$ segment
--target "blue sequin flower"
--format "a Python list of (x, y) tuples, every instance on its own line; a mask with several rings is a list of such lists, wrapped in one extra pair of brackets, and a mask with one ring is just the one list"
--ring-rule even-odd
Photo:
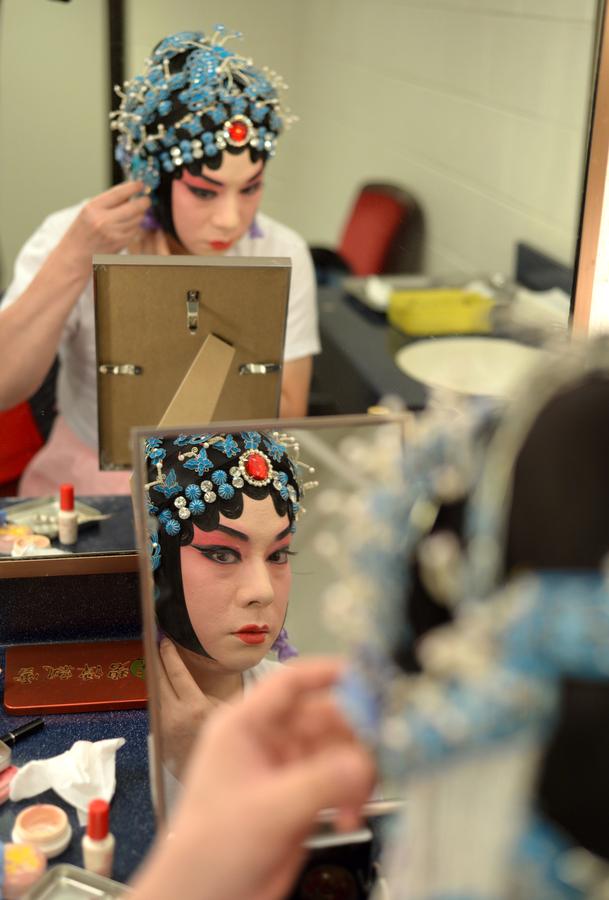
[(149, 453), (153, 449), (159, 448), (162, 444), (162, 440), (159, 438), (148, 438), (145, 442), (145, 454), (147, 458)]
[(154, 448), (149, 452), (148, 457), (153, 463), (158, 462), (162, 460), (166, 457), (166, 453), (165, 449), (161, 448)]
[(276, 462), (280, 462), (286, 452), (285, 446), (279, 442), (265, 437), (263, 442), (271, 458)]
[(245, 450), (254, 450), (258, 449), (261, 439), (260, 433), (253, 431), (248, 432), (242, 432), (241, 437), (244, 443)]
[(166, 533), (171, 536), (175, 536), (180, 533), (181, 528), (179, 522), (172, 518), (163, 523)]
[(227, 118), (228, 114), (226, 109), (223, 105), (219, 104), (207, 113), (211, 120), (214, 124), (219, 125), (223, 124)]
[(182, 489), (181, 485), (177, 481), (175, 470), (172, 468), (167, 474), (163, 484), (156, 484), (153, 489), (161, 493), (167, 498), (169, 498), (176, 494), (181, 493)]
[(185, 489), (185, 494), (186, 498), (190, 501), (200, 499), (202, 494), (200, 487), (196, 484), (189, 484)]
[(208, 457), (205, 450), (202, 447), (198, 455), (187, 460), (184, 464), (184, 468), (193, 470), (200, 476), (204, 475), (207, 472), (214, 468), (212, 461)]
[(281, 487), (277, 488), (280, 495), (283, 500), (289, 500), (289, 492), (287, 487), (289, 479), (287, 473), (283, 472), (279, 472), (275, 474), (275, 479)]
[(261, 123), (265, 118), (269, 112), (269, 108), (266, 104), (261, 106), (255, 106), (251, 113), (251, 119), (256, 123)]
[(239, 446), (230, 434), (225, 437), (225, 439), (216, 443), (216, 447), (228, 458), (231, 458), (239, 454)]
[(200, 515), (204, 513), (206, 508), (206, 505), (203, 500), (195, 499), (187, 506), (193, 516)]
[(150, 534), (150, 549), (152, 569), (154, 572), (159, 568), (161, 560), (161, 553), (158, 535), (158, 531)]

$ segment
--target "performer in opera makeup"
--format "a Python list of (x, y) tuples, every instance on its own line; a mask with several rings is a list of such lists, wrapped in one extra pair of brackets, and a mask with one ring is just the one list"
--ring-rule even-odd
[(288, 643), (284, 626), (291, 583), (290, 548), (304, 488), (292, 450), (288, 453), (287, 436), (256, 432), (229, 434), (182, 435), (177, 438), (150, 438), (146, 445), (150, 512), (159, 528), (152, 536), (152, 562), (154, 573), (156, 619), (165, 636), (160, 645), (160, 689), (164, 764), (178, 778), (201, 721), (219, 704), (240, 696), (256, 681), (280, 664), (265, 657), (273, 649), (281, 662), (296, 653)]
[(282, 80), (224, 46), (228, 39), (239, 36), (218, 25), (211, 37), (199, 32), (182, 32), (163, 39), (154, 49), (141, 75), (122, 85), (120, 110), (113, 114), (112, 126), (118, 133), (117, 156), (127, 180), (92, 199), (49, 216), (21, 250), (0, 311), (0, 351), (4, 372), (0, 393), (0, 409), (6, 409), (31, 396), (39, 388), (58, 353), (57, 418), (48, 441), (24, 473), (19, 493), (29, 495), (54, 492), (60, 480), (73, 482), (77, 493), (99, 494), (128, 492), (126, 474), (98, 471), (94, 316), (91, 260), (94, 253), (180, 254), (279, 257), (292, 259), (280, 411), (286, 417), (306, 414), (313, 355), (319, 351), (314, 270), (305, 241), (289, 228), (258, 212), (268, 160), (274, 155), (278, 136), (291, 120), (279, 101)]

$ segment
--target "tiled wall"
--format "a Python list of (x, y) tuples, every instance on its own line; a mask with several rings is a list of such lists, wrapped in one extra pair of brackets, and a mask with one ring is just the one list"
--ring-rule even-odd
[[(316, 243), (334, 243), (356, 187), (365, 180), (396, 180), (418, 196), (427, 221), (427, 266), (434, 271), (511, 270), (514, 242), (524, 239), (565, 262), (571, 262), (578, 216), (596, 0), (260, 0), (255, 5), (249, 0), (126, 0), (127, 71), (132, 75), (159, 37), (178, 29), (209, 28), (218, 20), (245, 32), (241, 50), (282, 73), (290, 85), (289, 103), (302, 120), (282, 140), (277, 158), (268, 169), (265, 209)], [(5, 286), (15, 251), (45, 214), (107, 187), (106, 62), (103, 53), (105, 26), (102, 0), (65, 4), (26, 0), (6, 0), (2, 5), (0, 122), (5, 138), (0, 149), (0, 234)]]
[(49, 213), (101, 191), (108, 185), (109, 165), (109, 141), (105, 113), (109, 81), (106, 60), (106, 0), (88, 0), (84, 3), (53, 3), (36, 0), (4, 0), (0, 5), (0, 232), (0, 291), (7, 286), (12, 274), (13, 260), (23, 242)]
[(568, 264), (572, 259), (580, 198), (596, 7), (594, 0), (375, 0), (308, 0), (297, 7), (300, 56), (293, 102), (301, 116), (299, 192), (293, 207), (292, 221), (313, 241), (333, 241), (357, 183), (367, 180), (385, 179), (399, 181), (419, 197), (427, 222), (427, 266), (433, 271), (511, 270), (514, 242), (524, 239)]

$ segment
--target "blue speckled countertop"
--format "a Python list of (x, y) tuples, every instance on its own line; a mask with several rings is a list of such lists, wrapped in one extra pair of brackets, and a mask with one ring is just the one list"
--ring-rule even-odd
[[(78, 576), (52, 576), (41, 578), (0, 579), (0, 667), (4, 670), (4, 647), (14, 644), (137, 638), (141, 635), (137, 572)], [(154, 836), (155, 826), (150, 794), (147, 741), (149, 727), (147, 710), (42, 715), (45, 725), (43, 729), (17, 742), (13, 750), (13, 763), (20, 767), (30, 760), (47, 758), (65, 752), (78, 740), (94, 741), (123, 736), (127, 743), (116, 753), (116, 789), (110, 812), (110, 822), (116, 841), (113, 878), (126, 883), (145, 856)], [(9, 841), (15, 818), (21, 809), (35, 802), (55, 803), (67, 811), (73, 830), (73, 838), (66, 851), (51, 861), (50, 865), (63, 862), (82, 865), (80, 838), (85, 830), (78, 823), (75, 809), (50, 790), (33, 798), (15, 803), (7, 801), (0, 806), (0, 840)], [(132, 523), (122, 498), (103, 498), (106, 510), (115, 500), (125, 519), (125, 546), (133, 546)], [(35, 716), (9, 716), (0, 706), (0, 736)], [(100, 505), (101, 498), (85, 498), (93, 505)], [(3, 695), (3, 678), (0, 674), (0, 691)], [(87, 551), (103, 549), (86, 546)]]
[[(116, 789), (110, 812), (110, 823), (116, 842), (113, 877), (120, 882), (128, 881), (144, 857), (154, 836), (155, 826), (151, 801), (147, 751), (148, 715), (146, 710), (44, 715), (45, 726), (39, 731), (17, 742), (13, 750), (13, 763), (20, 767), (30, 760), (47, 758), (67, 751), (77, 739), (94, 741), (116, 737), (124, 737), (127, 743), (116, 753)], [(49, 864), (64, 862), (82, 866), (80, 839), (85, 830), (78, 823), (75, 809), (50, 790), (30, 799), (17, 802), (8, 801), (0, 806), (0, 840), (9, 841), (14, 821), (20, 810), (35, 802), (54, 803), (67, 811), (73, 830), (73, 837), (68, 849)], [(0, 734), (4, 734), (34, 717), (10, 716), (0, 709)], [(0, 653), (0, 664), (4, 669), (4, 649)]]

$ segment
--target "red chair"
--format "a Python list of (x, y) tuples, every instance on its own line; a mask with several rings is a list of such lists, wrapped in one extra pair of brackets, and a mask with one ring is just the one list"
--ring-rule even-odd
[(29, 402), (23, 402), (8, 410), (0, 412), (0, 496), (11, 496), (16, 494), (18, 481), (22, 472), (31, 459), (43, 445), (44, 441), (37, 427)]
[(58, 371), (58, 361), (56, 358), (42, 384), (30, 399), (0, 413), (0, 496), (16, 496), (20, 476), (29, 462), (48, 439), (56, 415), (55, 398), (55, 388)]
[(331, 274), (352, 274), (360, 276), (401, 272), (417, 272), (421, 270), (423, 243), (423, 217), (419, 206), (412, 195), (397, 185), (388, 183), (366, 183), (358, 192), (343, 229), (338, 246), (335, 250), (322, 247), (311, 247), (320, 283), (326, 283), (332, 280)]

